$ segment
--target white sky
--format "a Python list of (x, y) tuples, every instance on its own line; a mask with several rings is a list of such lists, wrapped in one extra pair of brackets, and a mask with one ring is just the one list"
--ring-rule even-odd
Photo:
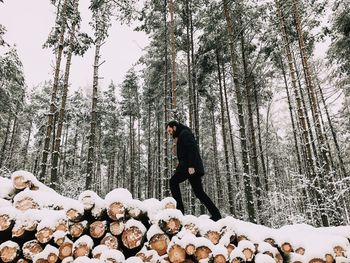
[[(4, 0), (4, 3), (0, 3), (0, 23), (6, 27), (7, 31), (4, 37), (5, 41), (11, 45), (16, 44), (19, 56), (23, 63), (26, 80), (29, 88), (45, 80), (53, 79), (53, 67), (55, 63), (55, 59), (54, 55), (50, 49), (42, 49), (42, 46), (46, 39), (54, 24), (55, 16), (55, 8), (51, 5), (49, 0)], [(145, 48), (149, 41), (145, 33), (141, 32), (134, 32), (132, 28), (127, 26), (122, 26), (116, 21), (110, 29), (109, 36), (106, 43), (101, 50), (101, 61), (107, 60), (100, 68), (100, 77), (104, 77), (100, 82), (100, 86), (107, 86), (112, 79), (116, 84), (121, 83), (126, 72), (138, 59), (142, 54), (142, 49)], [(82, 57), (73, 57), (72, 62), (70, 78), (72, 85), (71, 90), (75, 90), (81, 87), (85, 88), (92, 85), (93, 71), (93, 61), (94, 49), (93, 47)], [(82, 16), (82, 30), (92, 36), (91, 28), (88, 24), (91, 19), (91, 14), (88, 8), (90, 1), (85, 0), (80, 2), (79, 8)], [(65, 61), (61, 61), (61, 70), (63, 70), (65, 65)]]

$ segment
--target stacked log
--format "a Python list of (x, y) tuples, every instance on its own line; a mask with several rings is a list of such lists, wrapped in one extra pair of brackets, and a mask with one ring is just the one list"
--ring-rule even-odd
[(160, 201), (153, 198), (142, 201), (135, 199), (126, 189), (118, 188), (108, 193), (104, 199), (100, 197), (94, 192), (89, 190), (82, 192), (77, 200), (65, 197), (39, 182), (32, 174), (24, 171), (13, 172), (11, 179), (0, 178), (5, 187), (0, 190), (0, 262), (118, 262), (210, 262), (219, 263), (258, 262), (262, 263), (303, 262), (349, 262), (349, 248), (350, 228), (323, 228), (319, 230), (309, 226), (294, 226), (278, 229), (273, 229), (241, 221), (228, 216), (216, 222), (210, 220), (208, 216), (183, 215), (176, 207), (175, 199), (169, 197)]

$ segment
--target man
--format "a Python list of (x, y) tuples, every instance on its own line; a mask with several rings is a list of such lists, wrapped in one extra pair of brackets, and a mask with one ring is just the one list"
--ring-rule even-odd
[(176, 151), (178, 162), (175, 173), (170, 180), (170, 187), (172, 195), (177, 202), (177, 208), (184, 213), (184, 209), (179, 184), (188, 179), (196, 197), (206, 206), (211, 215), (211, 219), (216, 221), (220, 219), (221, 215), (218, 209), (212, 201), (204, 191), (202, 184), (202, 177), (204, 174), (204, 169), (202, 160), (200, 156), (199, 149), (193, 134), (190, 128), (175, 121), (172, 121), (167, 124), (166, 128), (169, 135), (172, 135), (174, 139), (177, 139), (176, 147)]

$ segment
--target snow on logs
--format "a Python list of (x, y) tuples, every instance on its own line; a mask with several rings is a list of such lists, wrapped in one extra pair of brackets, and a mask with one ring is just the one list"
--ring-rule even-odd
[(237, 263), (241, 262), (274, 263), (290, 262), (294, 263), (343, 262), (350, 262), (350, 226), (319, 228), (301, 224), (274, 229), (242, 221), (229, 217), (214, 222), (207, 216), (184, 215), (176, 209), (176, 201), (169, 197), (160, 201), (153, 198), (141, 201), (133, 198), (129, 191), (121, 188), (115, 189), (102, 198), (92, 191), (88, 190), (81, 193), (77, 200), (64, 197), (38, 181), (32, 174), (25, 171), (18, 171), (13, 173), (10, 179), (0, 177), (0, 262), (16, 262), (20, 263), (35, 262), (85, 262), (126, 262), (130, 263), (151, 262), (188, 262)]

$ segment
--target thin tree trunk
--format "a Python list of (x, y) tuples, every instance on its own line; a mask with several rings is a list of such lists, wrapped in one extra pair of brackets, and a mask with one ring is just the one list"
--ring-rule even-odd
[[(167, 1), (169, 0), (164, 0), (164, 28), (165, 33), (164, 34), (164, 55), (165, 59), (164, 72), (164, 95), (163, 93), (164, 99), (164, 124), (166, 125), (168, 122), (168, 36), (167, 27), (168, 29), (167, 22)], [(170, 194), (168, 185), (169, 175), (169, 150), (166, 130), (164, 128), (164, 155), (163, 159), (164, 163), (164, 171), (162, 180), (160, 182), (160, 197), (163, 198), (163, 190), (165, 187), (165, 195), (168, 196)], [(162, 129), (158, 122), (158, 127), (159, 132), (161, 132), (159, 129)], [(161, 155), (159, 152), (159, 154), (159, 159)], [(159, 150), (160, 152), (160, 147), (161, 148), (159, 144)], [(159, 164), (159, 169), (161, 166)]]
[[(66, 103), (67, 99), (69, 80), (70, 71), (72, 55), (74, 47), (76, 26), (77, 22), (76, 24), (73, 20), (72, 27), (70, 33), (69, 44), (69, 48), (66, 61), (63, 87), (63, 91), (61, 101), (61, 108), (60, 106), (58, 125), (56, 133), (54, 145), (54, 149), (52, 154), (51, 173), (50, 183), (52, 188), (56, 189), (58, 182), (58, 163), (60, 155), (60, 150), (62, 133), (65, 116)], [(74, 14), (78, 14), (78, 6), (79, 2), (78, 0), (74, 0)]]
[(323, 91), (320, 84), (318, 79), (316, 79), (319, 92), (321, 99), (327, 118), (328, 124), (330, 128), (333, 139), (335, 145), (340, 166), (342, 174), (342, 177), (340, 178), (345, 178), (345, 177), (347, 174), (343, 160), (342, 155), (341, 157), (341, 152), (338, 141), (336, 132), (332, 123), (332, 122), (324, 96)]
[[(298, 0), (293, 0), (292, 4), (293, 8), (293, 12), (295, 20), (295, 24), (298, 37), (298, 41), (299, 45), (301, 58), (304, 71), (305, 79), (308, 91), (310, 92), (311, 102), (311, 110), (314, 114), (316, 134), (317, 134), (321, 156), (322, 163), (320, 163), (321, 167), (325, 171), (325, 175), (328, 176), (330, 171), (330, 167), (328, 158), (328, 154), (329, 150), (325, 144), (323, 131), (321, 125), (319, 113), (317, 106), (318, 101), (317, 101), (315, 93), (315, 88), (312, 80), (311, 71), (309, 64), (306, 48), (303, 35), (301, 23), (301, 19), (298, 8), (299, 2)], [(329, 223), (326, 210), (324, 206), (325, 199), (317, 192), (317, 198), (319, 202), (322, 222), (323, 227), (329, 226)], [(324, 178), (321, 176), (319, 179), (319, 183), (321, 188), (325, 188)]]
[(172, 112), (174, 119), (177, 119), (177, 97), (176, 80), (177, 76), (176, 71), (176, 61), (175, 32), (174, 10), (174, 5), (173, 0), (169, 0), (169, 4), (170, 22), (171, 45), (172, 68)]
[(3, 162), (5, 159), (7, 144), (8, 138), (10, 133), (10, 129), (12, 120), (11, 117), (11, 113), (9, 113), (8, 116), (8, 120), (7, 122), (5, 135), (3, 143), (1, 150), (0, 157), (0, 168), (1, 166), (2, 168)]
[(191, 40), (190, 31), (190, 21), (189, 0), (186, 0), (186, 46), (187, 64), (187, 68), (188, 88), (188, 94), (189, 114), (189, 126), (192, 130), (194, 128), (193, 121), (193, 105), (192, 101), (193, 97), (192, 84), (191, 61), (191, 48), (190, 44)]
[(231, 64), (233, 76), (234, 86), (235, 84), (236, 101), (238, 113), (238, 117), (240, 129), (240, 138), (242, 153), (242, 163), (244, 174), (243, 176), (247, 210), (250, 222), (256, 222), (256, 215), (254, 207), (253, 193), (252, 191), (249, 165), (247, 147), (244, 114), (242, 102), (242, 98), (241, 89), (239, 81), (237, 62), (237, 57), (235, 45), (235, 38), (234, 34), (233, 25), (228, 4), (228, 0), (223, 0), (224, 10), (227, 25), (227, 29), (228, 33), (231, 59)]
[(95, 160), (94, 153), (95, 147), (96, 135), (97, 109), (98, 84), (98, 71), (100, 64), (99, 65), (100, 53), (100, 48), (102, 44), (102, 38), (97, 38), (95, 50), (94, 66), (93, 79), (92, 105), (91, 112), (90, 134), (89, 139), (88, 157), (87, 164), (87, 171), (86, 184), (85, 188), (90, 189), (92, 185), (92, 181), (94, 170), (93, 168)]
[(234, 143), (234, 139), (232, 127), (231, 120), (229, 105), (228, 100), (226, 83), (225, 76), (226, 76), (225, 71), (225, 67), (224, 62), (222, 62), (223, 80), (223, 84), (225, 101), (226, 111), (228, 124), (229, 130), (230, 140), (232, 153), (233, 163), (233, 171), (235, 176), (237, 188), (239, 188), (238, 168), (238, 163), (237, 159), (236, 154)]
[(297, 160), (298, 166), (298, 170), (299, 174), (302, 174), (302, 170), (301, 159), (299, 152), (299, 149), (297, 137), (297, 132), (294, 120), (293, 113), (293, 109), (291, 99), (289, 92), (288, 84), (286, 76), (286, 74), (283, 61), (281, 56), (280, 64), (284, 80), (287, 97), (289, 108), (290, 115), (293, 132), (294, 140), (294, 144)]
[(67, 165), (66, 158), (67, 154), (68, 142), (69, 126), (69, 123), (67, 123), (66, 131), (65, 136), (64, 148), (63, 153), (64, 151), (63, 158), (59, 161), (62, 161), (62, 178), (66, 177), (65, 176)]
[[(255, 194), (256, 194), (256, 198), (258, 214), (261, 210), (262, 212), (261, 184), (259, 176), (258, 161), (258, 157), (256, 144), (255, 129), (253, 117), (252, 102), (252, 93), (251, 89), (252, 83), (252, 77), (248, 72), (248, 63), (245, 50), (245, 45), (244, 32), (245, 31), (241, 30), (240, 36), (243, 67), (244, 76), (245, 90), (245, 95), (247, 104), (248, 116), (248, 125), (249, 139), (251, 146), (251, 155), (250, 153), (251, 162), (253, 165), (253, 177), (256, 189)], [(259, 216), (257, 216), (258, 223), (260, 223)]]
[[(32, 127), (33, 121), (34, 120), (30, 119), (30, 125), (28, 130), (28, 134), (25, 146), (23, 156), (24, 154), (23, 163), (23, 169), (27, 170), (28, 155), (28, 151), (30, 140), (31, 135), (32, 131)], [(0, 166), (1, 168), (1, 164)]]
[(210, 109), (211, 123), (212, 136), (213, 146), (214, 169), (215, 172), (214, 177), (218, 179), (216, 180), (217, 186), (217, 188), (220, 189), (217, 194), (217, 199), (219, 204), (222, 204), (224, 201), (224, 191), (222, 191), (221, 178), (219, 167), (217, 144), (216, 135), (217, 134), (216, 130), (215, 115), (214, 116), (215, 111), (214, 110), (215, 106), (212, 100), (214, 99), (210, 98), (210, 102), (209, 102), (211, 105)]
[[(195, 63), (194, 48), (194, 39), (193, 34), (194, 30), (193, 27), (192, 10), (192, 6), (189, 7), (190, 36), (191, 50), (191, 65), (192, 79), (191, 77), (192, 83), (192, 91), (193, 99), (192, 97), (193, 107), (194, 127), (195, 137), (198, 144), (199, 146), (200, 142), (199, 119), (199, 102), (198, 97), (199, 99), (196, 81)], [(190, 5), (192, 0), (188, 0), (189, 4)]]
[(52, 89), (50, 105), (48, 116), (44, 146), (42, 157), (41, 165), (41, 169), (39, 177), (40, 181), (44, 179), (46, 174), (47, 163), (49, 152), (50, 143), (53, 129), (53, 120), (56, 113), (56, 97), (58, 88), (60, 69), (61, 62), (64, 45), (64, 36), (66, 28), (66, 18), (67, 0), (64, 0), (62, 9), (61, 14), (59, 43), (56, 55), (56, 61), (54, 77), (54, 81)]
[(269, 190), (268, 179), (268, 175), (266, 169), (264, 154), (262, 142), (262, 138), (260, 120), (260, 113), (259, 108), (260, 110), (258, 98), (258, 93), (255, 80), (253, 76), (254, 92), (254, 96), (256, 108), (257, 123), (258, 133), (258, 139), (260, 155), (261, 164), (264, 178), (265, 182), (265, 191), (268, 192)]
[(147, 117), (148, 115), (147, 128), (147, 191), (146, 198), (150, 198), (152, 195), (152, 189), (154, 188), (154, 184), (152, 176), (153, 175), (152, 170), (152, 164), (151, 145), (151, 105), (149, 101), (148, 100), (148, 105), (147, 110), (148, 108)]
[(220, 61), (219, 52), (216, 48), (216, 57), (217, 67), (219, 86), (220, 101), (221, 115), (221, 126), (223, 142), (225, 161), (226, 177), (228, 189), (228, 197), (229, 201), (230, 213), (235, 216), (234, 192), (231, 185), (233, 185), (230, 171), (229, 158), (227, 145), (225, 121), (225, 111), (223, 95), (222, 80), (221, 76)]

